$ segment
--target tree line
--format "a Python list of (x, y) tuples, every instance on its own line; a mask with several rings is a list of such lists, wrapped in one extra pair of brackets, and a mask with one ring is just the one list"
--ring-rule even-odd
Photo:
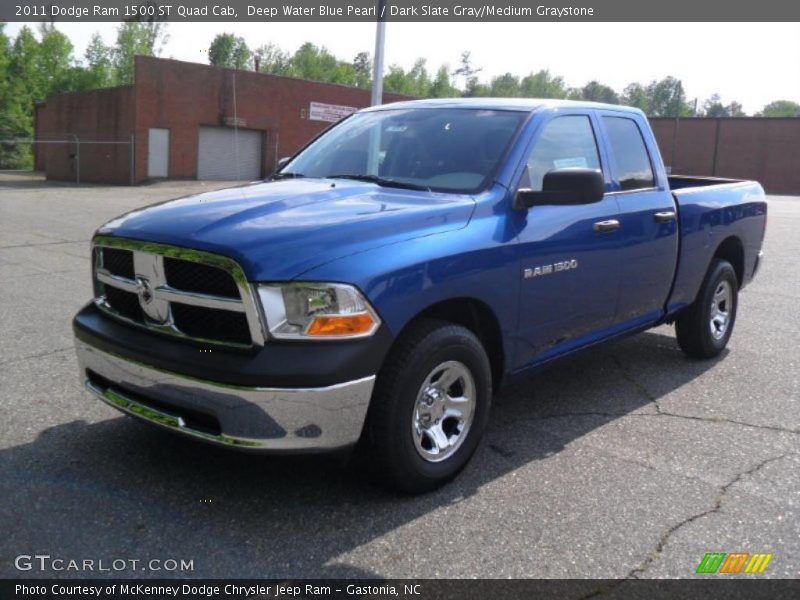
[[(159, 56), (168, 38), (165, 22), (123, 22), (118, 26), (115, 43), (108, 46), (98, 32), (93, 35), (82, 57), (77, 59), (70, 39), (50, 23), (40, 25), (37, 33), (25, 26), (12, 41), (5, 33), (5, 24), (0, 23), (0, 168), (29, 168), (32, 163), (31, 145), (3, 143), (3, 139), (33, 137), (33, 104), (57, 93), (132, 84), (134, 55)], [(407, 69), (395, 64), (389, 66), (384, 76), (384, 90), (419, 97), (527, 97), (577, 99), (635, 106), (651, 117), (735, 117), (746, 116), (739, 102), (724, 103), (717, 94), (701, 102), (689, 99), (680, 80), (670, 77), (645, 83), (633, 82), (620, 91), (598, 81), (591, 81), (580, 87), (570, 87), (563, 78), (544, 69), (524, 75), (507, 73), (486, 79), (481, 78), (482, 69), (474, 64), (470, 52), (464, 51), (455, 70), (446, 65), (431, 69), (422, 57)], [(307, 42), (291, 53), (270, 42), (251, 49), (242, 38), (230, 33), (221, 33), (214, 38), (208, 50), (209, 63), (218, 66), (354, 86), (366, 89), (372, 86), (372, 60), (369, 52), (360, 52), (351, 60), (341, 60), (324, 47)], [(768, 103), (756, 116), (777, 117), (800, 117), (800, 104), (786, 99)]]
[(159, 54), (167, 40), (166, 24), (157, 22), (151, 23), (125, 22), (119, 25), (115, 44), (108, 46), (98, 32), (93, 35), (81, 60), (75, 57), (74, 48), (69, 38), (50, 23), (40, 24), (37, 34), (27, 26), (21, 28), (13, 41), (5, 34), (5, 23), (0, 23), (0, 169), (30, 168), (32, 164), (32, 150), (30, 144), (5, 143), (1, 140), (18, 139), (29, 139), (33, 137), (33, 109), (35, 104), (56, 93), (85, 90), (130, 84), (133, 80), (134, 56), (138, 54), (154, 56)]
[[(384, 90), (421, 97), (522, 97), (576, 99), (634, 106), (654, 117), (736, 117), (747, 116), (739, 102), (723, 103), (717, 93), (700, 103), (688, 99), (681, 81), (671, 76), (645, 84), (633, 81), (620, 92), (595, 80), (580, 87), (569, 87), (563, 78), (545, 69), (522, 76), (506, 73), (481, 82), (479, 75), (482, 69), (473, 65), (470, 51), (461, 53), (459, 66), (451, 71), (448, 65), (441, 65), (438, 69), (430, 70), (425, 59), (419, 58), (408, 71), (397, 65), (390, 66), (384, 77)], [(215, 37), (209, 49), (209, 64), (230, 68), (244, 69), (368, 88), (372, 85), (372, 62), (368, 52), (359, 52), (352, 61), (340, 60), (325, 48), (307, 42), (292, 54), (271, 43), (250, 50), (243, 38), (230, 33), (222, 33)], [(800, 104), (785, 99), (768, 104), (754, 116), (779, 117), (800, 117)]]

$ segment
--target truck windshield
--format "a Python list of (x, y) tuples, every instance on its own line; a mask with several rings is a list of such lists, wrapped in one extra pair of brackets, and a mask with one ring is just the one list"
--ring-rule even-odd
[(348, 178), (373, 182), (380, 185), (465, 193), (475, 193), (486, 185), (527, 113), (511, 111), (441, 108), (417, 108), (411, 109), (382, 110), (355, 114), (320, 137), (298, 155), (277, 174), (276, 178), (302, 177), (315, 178)]

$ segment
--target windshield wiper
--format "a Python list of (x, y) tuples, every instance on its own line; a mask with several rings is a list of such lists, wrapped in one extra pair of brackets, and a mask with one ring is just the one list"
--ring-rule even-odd
[(289, 172), (280, 172), (273, 175), (271, 179), (274, 180), (286, 179), (301, 178), (305, 177), (305, 175), (301, 173)]
[(326, 176), (329, 179), (349, 179), (373, 183), (385, 187), (391, 187), (414, 190), (431, 191), (431, 189), (427, 186), (390, 179), (380, 177), (376, 175), (360, 174), (338, 174)]

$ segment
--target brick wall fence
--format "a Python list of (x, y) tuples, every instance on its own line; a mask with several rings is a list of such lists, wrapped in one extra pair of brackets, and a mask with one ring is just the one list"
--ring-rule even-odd
[(650, 119), (665, 164), (672, 167), (672, 173), (681, 174), (713, 176), (758, 180), (768, 193), (800, 195), (800, 118), (747, 118), (686, 118), (678, 119), (656, 118)]

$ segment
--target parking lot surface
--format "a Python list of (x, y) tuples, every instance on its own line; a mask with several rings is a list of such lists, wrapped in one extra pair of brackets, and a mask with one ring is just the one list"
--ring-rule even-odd
[[(199, 182), (167, 182), (143, 187), (63, 186), (25, 175), (0, 174), (0, 534), (0, 577), (87, 577), (91, 572), (18, 571), (13, 562), (18, 555), (46, 554), (67, 560), (141, 560), (137, 567), (99, 575), (177, 577), (530, 577), (560, 578), (691, 577), (706, 552), (766, 552), (775, 554), (762, 578), (800, 576), (800, 234), (800, 197), (770, 197), (766, 260), (756, 281), (742, 293), (736, 328), (728, 349), (719, 360), (692, 363), (678, 350), (672, 327), (662, 327), (562, 363), (497, 395), (486, 439), (461, 477), (440, 491), (420, 497), (397, 497), (363, 482), (357, 471), (339, 469), (326, 459), (262, 457), (229, 452), (175, 437), (124, 417), (93, 398), (79, 385), (70, 324), (71, 317), (91, 296), (89, 241), (95, 227), (122, 212), (161, 200), (224, 185)], [(153, 560), (193, 561), (191, 571), (151, 570)]]

